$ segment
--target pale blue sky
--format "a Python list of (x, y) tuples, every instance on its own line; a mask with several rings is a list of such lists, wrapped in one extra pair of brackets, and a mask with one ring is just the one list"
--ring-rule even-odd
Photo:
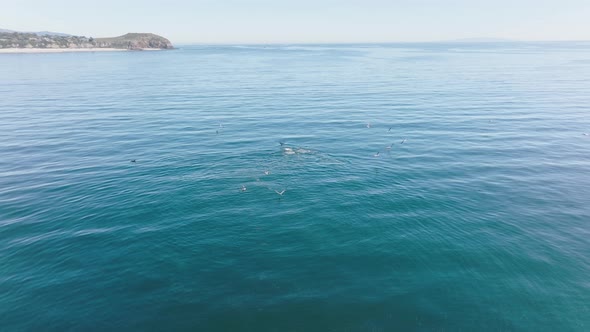
[(46, 30), (98, 37), (119, 35), (129, 32), (153, 32), (167, 37), (176, 43), (235, 43), (316, 42), (366, 42), (433, 41), (480, 37), (504, 38), (522, 40), (590, 40), (590, 0), (360, 0), (170, 0), (166, 1), (146, 0), (103, 0), (99, 1), (63, 0), (3, 0), (0, 13), (0, 28), (35, 31)]

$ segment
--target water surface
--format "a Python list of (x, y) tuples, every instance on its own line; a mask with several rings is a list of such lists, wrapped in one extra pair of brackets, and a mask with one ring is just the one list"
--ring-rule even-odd
[(590, 327), (590, 137), (582, 135), (590, 132), (590, 43), (509, 43), (503, 44), (280, 45), (184, 46), (175, 51), (0, 55), (0, 330), (5, 331), (134, 331), (393, 331), (473, 330), (506, 331), (588, 331)]

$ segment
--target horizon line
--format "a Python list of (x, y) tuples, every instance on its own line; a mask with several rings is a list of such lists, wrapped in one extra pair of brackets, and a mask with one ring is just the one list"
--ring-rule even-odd
[(363, 44), (367, 45), (388, 44), (418, 44), (441, 43), (461, 43), (465, 44), (472, 43), (492, 44), (497, 43), (553, 43), (590, 42), (590, 39), (582, 39), (578, 40), (574, 39), (568, 40), (496, 40), (498, 41), (490, 40), (491, 41), (473, 39), (469, 41), (470, 37), (465, 39), (447, 40), (413, 41), (311, 41), (307, 42), (303, 41), (295, 41), (291, 42), (287, 41), (281, 42), (276, 41), (270, 42), (241, 42), (237, 41), (233, 42), (203, 42), (195, 41), (173, 42), (178, 45), (258, 45), (358, 45)]

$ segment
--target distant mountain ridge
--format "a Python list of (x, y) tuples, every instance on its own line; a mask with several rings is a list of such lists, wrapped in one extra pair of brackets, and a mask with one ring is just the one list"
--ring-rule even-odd
[(469, 43), (496, 43), (513, 42), (517, 42), (517, 40), (508, 39), (502, 38), (490, 38), (484, 37), (482, 38), (465, 38), (461, 39), (449, 40), (448, 42)]
[(56, 33), (47, 31), (37, 32), (18, 32), (4, 29), (0, 29), (0, 49), (11, 48), (31, 48), (54, 49), (98, 48), (110, 48), (134, 50), (149, 49), (170, 49), (174, 48), (171, 42), (166, 38), (150, 33), (129, 33), (122, 36), (105, 38), (96, 38), (80, 36), (76, 36), (60, 33)]
[(38, 32), (32, 32), (40, 36), (60, 36), (67, 37), (72, 36), (74, 35), (63, 33), (54, 32), (48, 31), (42, 31)]
[(64, 37), (68, 36), (72, 36), (74, 35), (63, 33), (47, 31), (33, 32), (22, 32), (13, 30), (5, 29), (0, 29), (0, 33), (28, 33), (35, 34), (39, 36), (64, 36)]

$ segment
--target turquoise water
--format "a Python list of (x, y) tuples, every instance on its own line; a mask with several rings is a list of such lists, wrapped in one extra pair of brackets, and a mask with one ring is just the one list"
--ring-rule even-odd
[(279, 46), (187, 46), (164, 52), (0, 55), (0, 330), (5, 331), (439, 331), (590, 331), (590, 135), (590, 78), (590, 42), (502, 44), (285, 45)]

